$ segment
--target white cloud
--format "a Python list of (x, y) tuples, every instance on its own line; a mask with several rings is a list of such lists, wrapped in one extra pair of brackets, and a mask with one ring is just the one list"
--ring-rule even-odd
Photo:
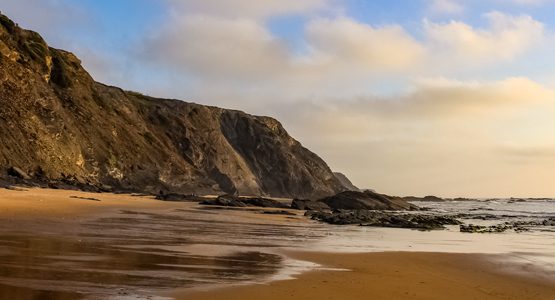
[(201, 14), (221, 17), (260, 18), (290, 14), (296, 14), (311, 13), (317, 10), (325, 9), (330, 7), (332, 1), (328, 0), (267, 0), (263, 1), (241, 0), (228, 0), (224, 1), (216, 0), (167, 0), (173, 8), (180, 13), (191, 14)]
[(455, 0), (430, 0), (430, 3), (428, 8), (431, 13), (436, 15), (449, 14), (458, 14), (462, 13), (465, 9), (464, 7), (459, 1)]
[(509, 0), (509, 2), (520, 5), (539, 5), (553, 2), (553, 0)]
[(444, 24), (425, 21), (424, 26), (427, 42), (434, 53), (442, 56), (449, 61), (459, 61), (463, 64), (471, 63), (480, 64), (511, 60), (536, 46), (545, 39), (543, 24), (528, 16), (511, 16), (497, 12), (493, 12), (485, 15), (489, 22), (489, 27), (484, 29), (474, 28), (464, 22), (453, 21)]
[(249, 78), (254, 78), (262, 73), (271, 72), (277, 72), (286, 66), (288, 53), (287, 48), (260, 24), (248, 19), (226, 19), (200, 15), (189, 15), (185, 17), (176, 17), (157, 34), (148, 39), (146, 52), (150, 58), (179, 69), (202, 76), (207, 76), (214, 79), (218, 78), (250, 76)]
[(546, 39), (543, 24), (528, 16), (512, 16), (493, 11), (485, 16), (489, 24), (484, 28), (473, 27), (463, 22), (436, 23), (424, 20), (422, 27), (424, 37), (417, 39), (399, 25), (371, 26), (346, 17), (330, 18), (313, 18), (305, 25), (303, 41), (305, 51), (290, 48), (287, 42), (275, 36), (262, 21), (250, 18), (235, 18), (198, 14), (176, 13), (162, 28), (157, 28), (145, 42), (144, 53), (152, 60), (180, 70), (193, 77), (205, 77), (213, 81), (222, 80), (226, 82), (243, 80), (248, 85), (248, 80), (259, 82), (274, 79), (274, 85), (281, 85), (276, 80), (290, 84), (296, 80), (310, 86), (337, 81), (345, 83), (340, 79), (350, 75), (352, 81), (369, 80), (377, 74), (393, 73), (409, 75), (416, 74), (427, 76), (445, 75), (457, 68), (479, 69), (484, 66), (510, 62), (542, 43)]
[(394, 25), (377, 28), (345, 18), (337, 19), (315, 19), (307, 25), (306, 32), (307, 43), (313, 51), (314, 59), (319, 61), (332, 62), (339, 64), (349, 64), (353, 67), (363, 67), (374, 71), (403, 70), (421, 62), (424, 54), (424, 48), (400, 26)]

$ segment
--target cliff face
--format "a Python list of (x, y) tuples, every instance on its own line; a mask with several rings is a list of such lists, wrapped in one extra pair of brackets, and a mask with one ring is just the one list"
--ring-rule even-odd
[(36, 181), (61, 181), (72, 184), (96, 186), (108, 186), (119, 189), (153, 192), (160, 190), (194, 193), (238, 193), (244, 195), (265, 195), (279, 197), (319, 197), (334, 194), (345, 189), (323, 160), (293, 139), (275, 119), (250, 115), (243, 112), (223, 109), (174, 100), (152, 98), (95, 82), (81, 66), (79, 59), (71, 53), (49, 47), (38, 33), (21, 29), (6, 17), (0, 16), (0, 177), (6, 177), (9, 167), (20, 168)]
[(345, 187), (346, 190), (351, 191), (355, 191), (360, 192), (361, 190), (353, 184), (347, 176), (342, 173), (338, 172), (333, 172), (334, 176), (338, 179), (342, 186)]

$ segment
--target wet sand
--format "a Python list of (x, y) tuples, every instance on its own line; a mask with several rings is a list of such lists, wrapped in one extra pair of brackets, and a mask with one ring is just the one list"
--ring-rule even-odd
[(315, 262), (332, 270), (318, 270), (301, 274), (297, 279), (271, 282), (267, 284), (248, 285), (207, 291), (182, 291), (172, 295), (178, 299), (196, 300), (223, 299), (229, 300), (260, 299), (272, 300), (277, 299), (349, 299), (353, 300), (362, 299), (442, 299), (459, 300), (478, 299), (529, 299), (548, 300), (555, 299), (555, 283), (532, 277), (515, 275), (520, 270), (507, 270), (514, 267), (496, 261), (495, 255), (395, 252), (354, 254), (320, 253), (289, 253), (293, 258)]
[[(153, 201), (153, 197), (137, 197), (132, 195), (103, 193), (90, 193), (78, 191), (29, 188), (19, 188), (15, 190), (0, 189), (0, 215), (4, 220), (9, 219), (19, 220), (32, 219), (60, 219), (68, 221), (81, 219), (89, 217), (95, 217), (105, 213), (115, 212), (119, 209), (143, 209), (156, 210), (180, 206), (174, 202)], [(98, 199), (99, 201), (88, 200), (84, 198)]]
[(201, 206), (194, 202), (169, 202), (156, 200), (149, 196), (142, 196), (89, 193), (74, 191), (35, 189), (20, 191), (0, 189), (0, 299), (157, 299), (157, 295), (179, 288), (253, 281), (270, 277), (277, 273), (287, 261), (272, 249), (306, 240), (307, 234), (296, 235), (297, 228), (304, 231), (305, 217), (265, 214), (259, 209), (228, 209)]

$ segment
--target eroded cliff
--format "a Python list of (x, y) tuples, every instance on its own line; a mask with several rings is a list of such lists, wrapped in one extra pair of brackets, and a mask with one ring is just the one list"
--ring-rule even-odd
[(277, 120), (267, 117), (253, 116), (243, 112), (172, 100), (153, 98), (95, 82), (82, 66), (80, 60), (71, 53), (49, 47), (38, 33), (22, 29), (6, 17), (0, 14), (0, 177), (8, 178), (8, 168), (15, 167), (22, 170), (35, 182), (62, 182), (66, 184), (114, 189), (153, 192), (168, 190), (189, 193), (236, 193), (244, 195), (265, 195), (279, 197), (296, 197), (311, 198), (331, 195), (346, 189), (322, 159), (291, 137)]

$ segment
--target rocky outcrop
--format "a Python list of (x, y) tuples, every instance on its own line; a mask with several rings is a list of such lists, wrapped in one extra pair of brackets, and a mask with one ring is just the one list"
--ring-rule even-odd
[(445, 229), (444, 225), (458, 225), (462, 223), (453, 217), (447, 216), (416, 214), (405, 214), (393, 212), (364, 210), (335, 210), (331, 212), (324, 212), (312, 211), (307, 213), (312, 219), (336, 225), (346, 225), (357, 224), (363, 226), (398, 228), (403, 228), (427, 230)]
[(427, 196), (423, 197), (407, 196), (409, 197), (404, 197), (402, 198), (406, 201), (412, 201), (429, 202), (444, 202), (445, 200), (445, 199), (435, 196)]
[(509, 230), (513, 230), (518, 233), (530, 231), (531, 228), (545, 226), (555, 226), (555, 217), (550, 217), (542, 221), (508, 221), (501, 224), (492, 225), (488, 226), (481, 225), (467, 224), (460, 224), (460, 232), (469, 233), (500, 233), (505, 232)]
[(229, 195), (222, 195), (213, 200), (205, 200), (200, 202), (201, 205), (227, 206), (232, 207), (253, 207), (276, 208), (289, 208), (289, 205), (283, 203), (276, 200), (258, 197), (240, 197)]
[[(5, 16), (0, 15), (0, 141), (0, 177), (6, 181), (19, 180), (56, 185), (60, 183), (106, 190), (123, 190), (147, 192), (157, 194), (159, 190), (190, 194), (224, 193), (247, 195), (266, 195), (276, 197), (289, 197), (316, 198), (335, 194), (346, 189), (323, 160), (290, 136), (277, 120), (267, 117), (253, 116), (240, 111), (229, 110), (180, 101), (154, 98), (95, 82), (82, 67), (79, 59), (71, 53), (49, 47), (39, 34), (20, 28)], [(16, 171), (16, 178), (6, 171), (11, 167)]]
[(418, 207), (405, 201), (402, 198), (380, 194), (368, 190), (364, 192), (348, 191), (339, 193), (335, 195), (324, 198), (319, 201), (324, 203), (333, 209), (352, 210), (416, 210)]
[(161, 190), (159, 194), (155, 196), (155, 199), (160, 200), (174, 202), (197, 202), (206, 200), (206, 198), (204, 197), (193, 194), (168, 193), (165, 192)]

